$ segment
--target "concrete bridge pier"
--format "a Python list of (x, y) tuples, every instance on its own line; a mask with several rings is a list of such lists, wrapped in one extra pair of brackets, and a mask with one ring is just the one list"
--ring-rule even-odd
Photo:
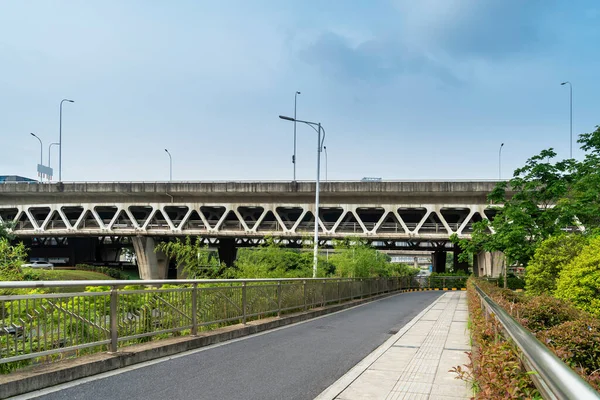
[(137, 262), (140, 278), (144, 280), (157, 279), (166, 279), (168, 270), (168, 258), (164, 253), (159, 251), (155, 252), (155, 248), (156, 244), (154, 238), (142, 236), (143, 237), (134, 237), (132, 241), (133, 241), (134, 250), (136, 254)]
[(237, 249), (235, 245), (235, 239), (231, 238), (219, 239), (219, 245), (218, 252), (220, 261), (225, 263), (227, 267), (233, 266), (235, 260), (237, 255)]
[(458, 258), (459, 258), (459, 255), (463, 252), (461, 248), (457, 245), (455, 243), (453, 250), (453, 259), (454, 271), (461, 271), (468, 272), (469, 265), (468, 262), (460, 262)]
[(446, 261), (446, 251), (435, 251), (432, 255), (432, 272), (440, 273), (444, 273), (446, 269), (445, 267)]

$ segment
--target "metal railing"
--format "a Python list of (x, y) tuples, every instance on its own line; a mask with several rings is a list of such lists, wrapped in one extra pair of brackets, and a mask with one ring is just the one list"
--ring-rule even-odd
[(527, 368), (535, 372), (535, 374), (530, 375), (537, 388), (545, 399), (576, 400), (600, 400), (600, 394), (543, 344), (530, 332), (519, 324), (516, 320), (494, 301), (481, 289), (475, 284), (476, 290), (480, 297), (482, 304), (482, 308), (489, 315), (493, 315), (501, 324), (505, 332), (509, 336), (519, 349), (521, 359)]
[[(0, 282), (0, 292), (9, 293), (0, 296), (0, 364), (32, 359), (37, 363), (50, 362), (57, 358), (72, 357), (107, 350), (115, 353), (121, 347), (157, 338), (172, 336), (195, 335), (201, 330), (207, 330), (235, 323), (245, 323), (251, 319), (278, 316), (286, 312), (304, 310), (419, 286), (408, 277), (401, 278), (345, 279), (334, 278), (300, 279), (200, 280), (94, 281)], [(19, 294), (28, 289), (38, 289), (36, 294)]]

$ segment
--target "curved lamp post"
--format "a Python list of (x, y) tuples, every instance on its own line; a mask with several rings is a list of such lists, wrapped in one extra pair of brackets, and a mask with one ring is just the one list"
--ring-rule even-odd
[(169, 167), (170, 175), (170, 181), (172, 181), (172, 157), (170, 153), (167, 149), (164, 149), (167, 154), (168, 154), (170, 162), (170, 169)]
[(499, 180), (501, 180), (501, 155), (502, 149), (504, 145), (504, 143), (501, 143), (499, 150)]
[(293, 181), (296, 181), (296, 120), (297, 100), (297, 96), (301, 94), (300, 90), (295, 92), (294, 109), (294, 142), (293, 149), (294, 151), (292, 159), (293, 167)]
[(52, 168), (51, 167), (51, 150), (52, 146), (56, 146), (60, 144), (57, 142), (53, 142), (55, 143), (50, 143), (48, 149), (48, 167)]
[[(43, 146), (42, 141), (38, 136), (33, 133), (30, 133), (30, 136), (31, 135), (37, 139), (40, 143), (40, 165), (43, 165)], [(40, 175), (40, 183), (43, 180), (41, 174)]]
[(570, 156), (571, 160), (573, 158), (572, 151), (572, 145), (573, 137), (572, 139), (573, 133), (572, 134), (573, 116), (573, 101), (572, 86), (571, 82), (567, 81), (566, 82), (562, 82), (561, 85), (565, 85), (568, 84), (570, 89)]
[[(280, 115), (279, 118), (285, 120), (302, 123), (311, 126), (317, 133), (317, 172), (315, 198), (315, 220), (314, 243), (313, 270), (313, 278), (317, 276), (318, 256), (318, 240), (319, 218), (319, 199), (320, 177), (320, 155), (322, 151), (325, 137), (325, 132), (320, 123), (311, 122)], [(323, 131), (323, 137), (321, 137), (321, 131)]]

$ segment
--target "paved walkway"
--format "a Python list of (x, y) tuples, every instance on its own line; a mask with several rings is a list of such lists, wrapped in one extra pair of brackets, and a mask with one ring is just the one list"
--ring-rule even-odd
[(446, 293), (416, 317), (402, 329), (316, 398), (320, 400), (330, 399), (349, 400), (393, 400), (416, 399), (430, 400), (445, 399), (471, 399), (471, 392), (468, 385), (463, 381), (455, 379), (456, 374), (449, 372), (452, 367), (469, 363), (465, 352), (470, 350), (467, 322), (468, 315), (465, 291)]

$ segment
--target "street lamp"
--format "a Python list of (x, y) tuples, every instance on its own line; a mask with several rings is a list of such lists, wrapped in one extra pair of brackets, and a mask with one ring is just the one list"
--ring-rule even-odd
[(59, 143), (55, 142), (54, 143), (50, 143), (48, 150), (48, 167), (51, 168), (51, 150), (52, 146), (59, 145)]
[(64, 99), (60, 101), (59, 126), (59, 177), (58, 181), (62, 183), (62, 108), (63, 102), (67, 102), (74, 103), (74, 101), (69, 99)]
[(296, 119), (297, 99), (297, 95), (301, 94), (300, 90), (295, 92), (294, 111), (294, 144), (293, 148), (294, 152), (292, 159), (293, 167), (293, 181), (296, 181)]
[(328, 182), (328, 159), (327, 148), (328, 147), (324, 146), (323, 147), (325, 154), (325, 181)]
[(170, 153), (167, 149), (164, 149), (167, 154), (168, 154), (170, 162), (170, 181), (172, 181), (172, 157)]
[[(43, 165), (43, 146), (42, 141), (38, 136), (33, 133), (30, 133), (30, 136), (31, 135), (37, 139), (40, 143), (40, 165)], [(42, 182), (43, 178), (42, 180), (41, 172), (40, 174), (40, 182)]]
[(501, 143), (499, 150), (499, 180), (501, 180), (501, 155), (502, 149), (504, 145), (504, 143)]
[[(320, 123), (311, 122), (280, 115), (279, 118), (285, 120), (303, 123), (312, 127), (317, 133), (317, 172), (315, 196), (315, 220), (314, 243), (313, 270), (313, 278), (315, 278), (317, 274), (318, 258), (318, 240), (319, 218), (319, 199), (320, 177), (320, 155), (322, 150), (325, 137), (325, 132)], [(321, 132), (323, 129), (323, 137), (321, 140)]]
[(570, 88), (570, 156), (571, 160), (573, 158), (572, 151), (572, 143), (573, 137), (572, 139), (573, 133), (572, 134), (573, 116), (573, 103), (572, 86), (571, 82), (567, 81), (566, 82), (562, 82), (561, 85), (564, 85), (568, 84)]

